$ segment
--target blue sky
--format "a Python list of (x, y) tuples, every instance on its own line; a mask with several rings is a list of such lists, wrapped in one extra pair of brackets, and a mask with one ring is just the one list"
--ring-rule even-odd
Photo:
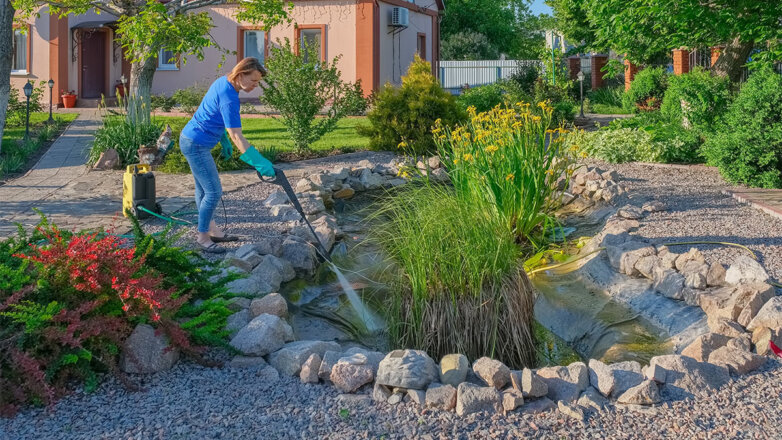
[(540, 15), (542, 13), (546, 13), (550, 15), (552, 12), (550, 7), (544, 3), (544, 0), (533, 0), (530, 8), (532, 13), (536, 15)]

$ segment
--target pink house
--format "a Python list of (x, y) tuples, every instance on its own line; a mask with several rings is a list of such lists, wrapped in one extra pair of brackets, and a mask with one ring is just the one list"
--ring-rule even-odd
[[(224, 48), (237, 51), (236, 59), (252, 56), (262, 59), (268, 57), (270, 46), (287, 37), (298, 48), (302, 40), (319, 41), (322, 60), (342, 56), (338, 65), (345, 81), (361, 80), (366, 95), (388, 81), (397, 85), (416, 53), (431, 62), (436, 75), (439, 58), (439, 17), (444, 7), (443, 0), (293, 0), (292, 25), (275, 26), (268, 32), (235, 20), (232, 5), (204, 7), (211, 16), (215, 27), (212, 32), (217, 43)], [(12, 84), (19, 89), (29, 80), (36, 82), (54, 80), (55, 102), (61, 105), (60, 90), (74, 90), (83, 105), (102, 96), (113, 97), (123, 76), (129, 77), (129, 64), (123, 57), (123, 51), (114, 38), (113, 24), (117, 18), (106, 14), (89, 13), (60, 19), (49, 15), (44, 7), (39, 17), (30, 21), (26, 34), (17, 29), (14, 40), (14, 58), (11, 77)], [(221, 68), (217, 68), (223, 55), (217, 49), (209, 48), (203, 61), (192, 58), (183, 63), (168, 62), (173, 58), (171, 52), (161, 51), (153, 84), (153, 93), (170, 95), (176, 90), (196, 84), (207, 86), (217, 77), (228, 72), (235, 61), (231, 55)]]

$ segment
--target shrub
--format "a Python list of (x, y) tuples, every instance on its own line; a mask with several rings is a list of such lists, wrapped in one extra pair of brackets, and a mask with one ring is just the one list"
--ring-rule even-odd
[[(103, 110), (103, 126), (97, 131), (88, 155), (88, 164), (94, 164), (99, 159), (101, 154), (109, 149), (115, 149), (119, 156), (122, 166), (124, 166), (138, 162), (138, 150), (139, 146), (155, 145), (158, 138), (163, 130), (162, 124), (154, 122), (149, 118), (149, 112), (145, 111), (145, 105), (142, 99), (134, 96), (129, 96), (124, 100), (120, 100), (120, 111), (110, 110)], [(107, 108), (102, 104), (103, 109)]]
[(465, 200), (455, 191), (447, 186), (426, 185), (404, 189), (384, 201), (372, 218), (381, 224), (373, 230), (373, 235), (398, 265), (400, 273), (391, 280), (392, 291), (385, 314), (391, 341), (395, 347), (422, 349), (435, 358), (451, 353), (462, 353), (472, 359), (488, 356), (498, 359), (514, 368), (531, 367), (535, 364), (535, 345), (533, 331), (533, 291), (530, 281), (522, 270), (518, 251), (508, 224), (480, 200)]
[[(310, 145), (335, 128), (339, 119), (347, 115), (362, 111), (363, 94), (359, 85), (343, 82), (337, 66), (340, 57), (335, 57), (331, 62), (321, 61), (312, 56), (308, 61), (304, 54), (308, 52), (319, 53), (318, 47), (306, 48), (299, 54), (294, 52), (288, 39), (279, 47), (272, 48), (272, 53), (266, 64), (268, 74), (265, 79), (265, 85), (261, 85), (263, 92), (262, 100), (280, 113), (282, 122), (286, 127), (297, 151), (302, 152), (308, 150)], [(316, 116), (329, 105), (327, 116), (316, 120)]]
[(540, 64), (532, 64), (524, 63), (520, 60), (517, 64), (517, 69), (510, 75), (509, 82), (517, 85), (522, 92), (528, 95), (532, 94), (534, 85), (540, 75)]
[(726, 111), (730, 98), (730, 81), (725, 77), (716, 77), (699, 67), (687, 74), (672, 76), (669, 80), (669, 84), (662, 102), (661, 113), (672, 122), (687, 128), (693, 128), (699, 133), (705, 133), (711, 130), (716, 119)]
[[(6, 117), (6, 123), (9, 127), (24, 126), (26, 121), (27, 109), (27, 99), (22, 92), (18, 90), (11, 84), (9, 94)], [(29, 112), (39, 112), (43, 110), (41, 102), (45, 89), (46, 82), (41, 80), (37, 86), (34, 85), (32, 93), (29, 102), (30, 107)]]
[(157, 95), (151, 95), (151, 101), (150, 108), (153, 112), (158, 109), (162, 110), (164, 112), (170, 112), (176, 104), (176, 100), (172, 97), (168, 97), (162, 94)]
[(665, 70), (661, 67), (650, 67), (640, 71), (635, 77), (631, 84), (630, 89), (625, 92), (623, 100), (624, 106), (627, 110), (635, 112), (639, 110), (646, 111), (659, 109), (666, 90), (668, 81), (668, 76)]
[(465, 90), (461, 95), (457, 97), (457, 101), (464, 110), (472, 106), (479, 112), (485, 112), (490, 110), (496, 106), (502, 104), (505, 100), (503, 87), (501, 83), (492, 84), (476, 87)]
[(465, 112), (461, 109), (452, 95), (441, 88), (440, 84), (432, 74), (430, 64), (416, 56), (414, 62), (410, 65), (406, 76), (402, 77), (402, 84), (399, 88), (387, 83), (378, 93), (374, 101), (374, 106), (367, 116), (370, 125), (359, 128), (359, 133), (370, 138), (370, 147), (376, 149), (394, 149), (404, 141), (408, 151), (415, 155), (432, 154), (435, 150), (435, 145), (430, 132), (436, 120), (440, 119), (444, 125), (451, 125), (464, 120), (466, 116)]
[(621, 128), (617, 129), (606, 129), (589, 132), (577, 130), (567, 135), (565, 144), (581, 151), (586, 155), (614, 163), (620, 163), (634, 161), (656, 162), (661, 160), (660, 146), (653, 141), (650, 133), (642, 129), (630, 128)]
[(173, 93), (172, 98), (184, 113), (193, 114), (195, 113), (207, 91), (205, 88), (199, 85), (194, 85), (187, 88), (177, 90)]
[(729, 182), (767, 188), (782, 188), (782, 76), (767, 67), (752, 74), (728, 109), (726, 114), (716, 122), (714, 134), (709, 137), (704, 146), (704, 154), (710, 164), (717, 166), (725, 179)]
[[(548, 102), (552, 109), (552, 126), (558, 126), (574, 120), (575, 102), (570, 99), (569, 92), (569, 85), (566, 83), (559, 83), (555, 86), (540, 78), (535, 83), (533, 90), (533, 102)], [(535, 107), (534, 111), (539, 113), (539, 109)]]
[[(601, 114), (624, 114), (628, 111), (623, 107), (624, 85), (609, 87), (603, 87), (599, 89), (589, 91), (585, 93), (585, 108), (589, 108), (593, 112)], [(587, 106), (587, 98), (589, 102)]]

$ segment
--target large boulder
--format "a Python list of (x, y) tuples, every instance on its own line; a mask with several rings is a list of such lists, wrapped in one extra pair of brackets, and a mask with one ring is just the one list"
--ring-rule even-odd
[(548, 388), (548, 392), (547, 396), (554, 401), (562, 400), (568, 402), (573, 402), (577, 400), (581, 392), (585, 390), (589, 385), (589, 370), (587, 366), (581, 362), (577, 362), (565, 367), (561, 366), (545, 367), (537, 370), (537, 374), (546, 384)]
[(265, 313), (283, 318), (288, 315), (287, 301), (278, 293), (271, 293), (263, 297), (255, 299), (250, 303), (249, 310), (252, 317), (255, 317)]
[(764, 283), (769, 280), (769, 275), (761, 265), (754, 259), (745, 255), (741, 255), (735, 259), (733, 263), (728, 269), (725, 276), (725, 282), (729, 284), (752, 283)]
[(372, 366), (373, 375), (376, 375), (379, 368), (380, 362), (385, 358), (385, 354), (381, 352), (377, 351), (372, 351), (359, 347), (352, 347), (347, 349), (341, 357), (351, 356), (355, 354), (361, 354), (367, 358), (367, 365)]
[(536, 398), (546, 396), (548, 393), (548, 387), (545, 381), (534, 372), (528, 368), (525, 368), (521, 371), (513, 371), (511, 374), (511, 380), (514, 388), (522, 392), (523, 397), (529, 397)]
[(457, 390), (457, 396), (456, 413), (461, 416), (483, 411), (490, 413), (496, 413), (502, 411), (502, 398), (500, 392), (494, 387), (482, 387), (466, 382), (460, 384)]
[(598, 360), (593, 359), (589, 361), (589, 373), (591, 385), (597, 389), (602, 394), (607, 397), (612, 396), (619, 396), (627, 390), (640, 384), (644, 379), (640, 364), (634, 361), (629, 361), (607, 365)]
[(707, 362), (711, 353), (716, 350), (727, 345), (731, 338), (720, 334), (712, 333), (707, 333), (697, 337), (695, 340), (682, 350), (681, 354), (692, 358), (700, 362)]
[(325, 380), (330, 380), (330, 375), (333, 367), (344, 354), (340, 351), (327, 350), (322, 357), (320, 367), (318, 373), (319, 378)]
[(473, 372), (488, 385), (500, 389), (504, 388), (506, 384), (510, 383), (510, 369), (501, 362), (487, 357), (482, 357), (473, 363)]
[(250, 313), (248, 309), (243, 309), (239, 311), (234, 313), (227, 318), (226, 323), (225, 330), (229, 332), (230, 334), (234, 334), (249, 323), (251, 319)]
[[(337, 351), (341, 348), (338, 343), (334, 342), (318, 341), (295, 341), (284, 345), (282, 348), (270, 354), (268, 358), (269, 364), (281, 373), (290, 376), (294, 376), (299, 373), (304, 362), (315, 352), (322, 358), (327, 350)], [(270, 315), (260, 315), (264, 317)]]
[(374, 372), (372, 366), (368, 364), (368, 360), (366, 356), (362, 354), (356, 354), (351, 356), (341, 358), (333, 367), (330, 375), (330, 379), (338, 390), (345, 393), (353, 393), (365, 384), (372, 382), (374, 376)]
[(704, 362), (699, 362), (689, 357), (680, 355), (663, 355), (654, 357), (650, 361), (650, 367), (659, 366), (664, 372), (665, 379), (663, 390), (676, 398), (692, 397), (696, 394), (706, 391), (715, 390), (729, 382), (730, 378), (727, 368)]
[(684, 272), (686, 266), (690, 263), (694, 262), (702, 264), (705, 263), (705, 258), (699, 250), (695, 248), (691, 248), (688, 252), (679, 255), (676, 259), (674, 263), (675, 268), (680, 272)]
[(744, 328), (736, 322), (723, 317), (716, 317), (714, 318), (709, 318), (707, 322), (710, 332), (723, 335), (731, 338), (738, 337), (746, 333)]
[(735, 321), (744, 326), (748, 325), (765, 303), (774, 296), (774, 288), (764, 283), (753, 283), (725, 287), (700, 295), (699, 303), (704, 312), (710, 319), (723, 318)]
[(766, 327), (772, 329), (777, 329), (782, 328), (782, 296), (777, 296), (767, 301), (747, 326), (747, 330), (752, 331), (761, 327)]
[(237, 332), (230, 341), (230, 345), (241, 352), (247, 355), (258, 356), (264, 356), (277, 350), (284, 345), (286, 341), (290, 341), (294, 338), (293, 331), (290, 326), (277, 316), (266, 314), (261, 314), (248, 323), (248, 324)]
[(387, 354), (385, 358), (380, 362), (376, 380), (377, 383), (391, 387), (395, 387), (409, 389), (424, 389), (438, 377), (438, 372), (435, 362), (424, 351), (407, 349), (405, 350), (395, 350)]
[(684, 299), (683, 291), (685, 286), (686, 279), (682, 274), (670, 269), (655, 269), (654, 285), (655, 290), (664, 296), (671, 299), (680, 300)]
[(443, 384), (433, 383), (427, 388), (425, 397), (426, 407), (449, 411), (454, 409), (456, 407), (457, 395), (457, 389), (453, 386), (449, 384)]
[(179, 349), (169, 347), (168, 339), (162, 332), (158, 334), (154, 328), (147, 324), (138, 324), (124, 343), (120, 358), (119, 366), (122, 371), (128, 373), (139, 373), (143, 374), (154, 373), (170, 369), (179, 359)]
[(726, 271), (723, 265), (718, 262), (714, 262), (709, 268), (706, 279), (708, 286), (722, 286), (725, 282), (726, 275)]
[(256, 279), (262, 285), (267, 286), (270, 291), (265, 293), (270, 293), (279, 291), (280, 285), (295, 278), (295, 273), (294, 268), (290, 262), (285, 259), (279, 258), (273, 255), (265, 255), (257, 266), (253, 269), (252, 278)]
[(290, 262), (296, 272), (302, 274), (307, 275), (313, 273), (318, 264), (318, 258), (315, 248), (304, 240), (294, 235), (289, 235), (282, 244), (282, 257)]
[(313, 353), (304, 363), (301, 368), (300, 377), (302, 383), (319, 383), (318, 371), (320, 367), (321, 361), (321, 357), (317, 353)]
[(502, 392), (502, 405), (503, 409), (506, 413), (512, 411), (513, 411), (524, 404), (524, 400), (522, 392), (514, 388), (510, 388)]
[(439, 367), (439, 379), (441, 384), (449, 384), (455, 387), (465, 381), (470, 367), (467, 357), (462, 354), (447, 354), (441, 359)]
[(623, 404), (650, 405), (656, 404), (661, 402), (661, 397), (658, 386), (654, 381), (646, 380), (640, 384), (629, 389), (620, 395), (617, 401), (618, 403)]
[(708, 358), (709, 363), (726, 367), (731, 373), (740, 375), (748, 373), (761, 367), (767, 361), (767, 357), (756, 354), (743, 350), (726, 346), (718, 349), (712, 352)]

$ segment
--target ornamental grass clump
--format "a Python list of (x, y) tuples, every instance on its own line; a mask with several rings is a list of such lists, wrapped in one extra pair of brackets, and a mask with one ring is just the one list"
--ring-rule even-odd
[(514, 107), (504, 108), (498, 106), (488, 112), (476, 113), (474, 108), (468, 109), (470, 122), (452, 129), (437, 122), (432, 130), (440, 157), (447, 169), (454, 187), (463, 199), (475, 203), (480, 202), (506, 222), (511, 233), (519, 242), (539, 247), (544, 243), (545, 238), (557, 225), (552, 214), (559, 204), (557, 187), (567, 187), (568, 169), (572, 162), (570, 158), (571, 151), (561, 145), (563, 129), (550, 130), (553, 109), (545, 102), (538, 103), (539, 111), (533, 112), (530, 104), (519, 102)]
[(533, 317), (533, 295), (531, 283), (521, 268), (520, 253), (508, 224), (481, 200), (469, 200), (452, 188), (440, 185), (425, 184), (401, 190), (387, 198), (372, 217), (381, 224), (374, 232), (376, 239), (389, 254), (399, 272), (391, 277), (391, 292), (386, 317), (392, 343), (398, 347), (421, 349), (436, 358), (449, 353), (462, 353), (472, 359), (488, 356), (498, 359), (513, 367), (533, 366), (535, 362), (535, 346), (532, 327)]

